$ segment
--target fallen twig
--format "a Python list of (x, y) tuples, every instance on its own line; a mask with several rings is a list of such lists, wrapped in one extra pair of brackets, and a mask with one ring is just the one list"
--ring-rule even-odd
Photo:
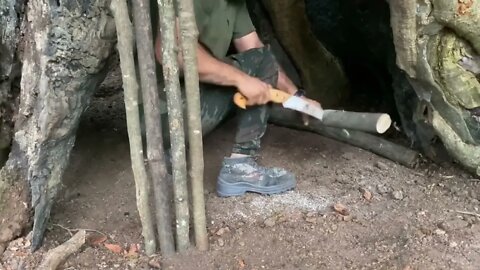
[(457, 213), (467, 215), (474, 216), (480, 218), (480, 214), (472, 212), (460, 211), (456, 210)]
[(74, 236), (64, 243), (57, 247), (49, 251), (44, 258), (42, 262), (37, 269), (40, 270), (54, 270), (69, 256), (75, 252), (79, 250), (86, 240), (86, 230), (81, 230), (74, 235)]
[(93, 232), (98, 233), (104, 236), (108, 237), (107, 234), (104, 233), (100, 231), (93, 229), (88, 229), (78, 228), (80, 229), (74, 228), (75, 229), (68, 228), (60, 224), (53, 224), (51, 225), (56, 226), (65, 230), (71, 235), (69, 236), (73, 236), (73, 232), (76, 231), (81, 231), (83, 230), (87, 232)]

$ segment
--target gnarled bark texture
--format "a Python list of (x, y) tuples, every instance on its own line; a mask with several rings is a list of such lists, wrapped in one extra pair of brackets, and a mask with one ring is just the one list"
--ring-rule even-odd
[(392, 1), (390, 3), (394, 33), (395, 47), (400, 68), (408, 74), (408, 80), (416, 94), (417, 101), (411, 109), (413, 122), (417, 128), (416, 134), (426, 134), (427, 139), (439, 138), (447, 150), (455, 159), (472, 172), (480, 176), (480, 109), (480, 83), (477, 77), (478, 73), (480, 45), (480, 2), (471, 0), (465, 1), (436, 0), (424, 1)]
[[(111, 17), (108, 13), (108, 2), (103, 0), (82, 1), (66, 0), (53, 1), (43, 0), (30, 0), (26, 8), (25, 50), (23, 60), (19, 114), (16, 122), (14, 140), (10, 157), (1, 173), (3, 182), (8, 182), (11, 187), (20, 186), (21, 193), (15, 193), (24, 200), (8, 200), (3, 209), (20, 205), (30, 205), (34, 210), (32, 250), (38, 248), (41, 243), (53, 201), (59, 189), (64, 170), (68, 163), (70, 153), (75, 141), (75, 132), (78, 126), (80, 117), (94, 91), (104, 78), (106, 71), (106, 62), (112, 50), (115, 39), (115, 28)], [(25, 196), (21, 196), (25, 190), (27, 182), (31, 190), (31, 201), (25, 201)], [(1, 218), (9, 221), (9, 212), (0, 211)], [(1, 234), (9, 229), (10, 225), (2, 223), (0, 229)], [(22, 215), (30, 208), (24, 207), (15, 215)], [(1, 196), (0, 201), (5, 201), (7, 197)], [(16, 196), (10, 191), (8, 196)], [(2, 241), (10, 240), (5, 237)]]

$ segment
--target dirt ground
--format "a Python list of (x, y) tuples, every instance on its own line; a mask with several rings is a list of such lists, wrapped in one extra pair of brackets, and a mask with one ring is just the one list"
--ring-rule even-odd
[[(54, 207), (44, 246), (34, 254), (30, 254), (28, 236), (12, 242), (3, 255), (1, 266), (5, 269), (35, 269), (45, 252), (69, 239), (76, 229), (89, 229), (88, 234), (98, 240), (102, 233), (109, 237), (105, 242), (97, 245), (87, 244), (67, 260), (60, 269), (154, 269), (160, 265), (164, 269), (453, 269), (480, 269), (480, 218), (479, 212), (480, 180), (454, 167), (441, 167), (428, 163), (415, 170), (406, 168), (366, 151), (314, 134), (270, 126), (263, 142), (261, 164), (287, 168), (297, 175), (298, 186), (295, 190), (281, 195), (265, 196), (250, 194), (243, 197), (220, 198), (215, 195), (215, 182), (223, 156), (229, 153), (235, 130), (235, 123), (232, 119), (205, 138), (205, 175), (208, 228), (211, 247), (208, 252), (199, 252), (193, 249), (166, 259), (159, 256), (149, 258), (129, 246), (142, 243), (140, 222), (136, 209), (134, 184), (130, 164), (129, 149), (121, 94), (97, 95), (83, 119), (67, 173), (63, 192)], [(131, 253), (114, 253), (105, 247), (105, 243), (120, 245)], [(348, 213), (340, 214), (332, 208), (338, 204), (344, 205)]]

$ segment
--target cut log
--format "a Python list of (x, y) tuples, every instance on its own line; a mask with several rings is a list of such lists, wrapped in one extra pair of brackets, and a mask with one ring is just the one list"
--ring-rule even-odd
[(137, 49), (143, 101), (145, 112), (146, 139), (148, 163), (154, 192), (154, 201), (157, 231), (159, 239), (160, 249), (163, 256), (173, 254), (175, 250), (173, 235), (171, 224), (172, 218), (170, 208), (169, 195), (170, 191), (168, 183), (167, 172), (164, 153), (163, 142), (160, 108), (160, 100), (158, 91), (154, 51), (153, 46), (152, 28), (150, 16), (150, 0), (139, 0), (133, 6), (133, 13), (136, 36)]
[(82, 247), (86, 240), (86, 234), (85, 230), (81, 230), (74, 235), (74, 236), (64, 243), (57, 247), (49, 251), (48, 251), (40, 265), (35, 269), (42, 270), (53, 270), (57, 269), (60, 264), (64, 262), (68, 257), (77, 251)]
[(368, 150), (374, 153), (399, 163), (410, 168), (412, 168), (416, 166), (419, 160), (419, 153), (410, 149), (373, 135), (361, 131), (351, 130), (326, 126), (320, 121), (315, 119), (311, 119), (308, 126), (304, 125), (299, 114), (278, 106), (273, 106), (269, 121), (277, 125), (314, 132), (327, 137)]
[[(56, 196), (62, 181), (62, 177), (69, 160), (70, 153), (75, 141), (75, 134), (80, 118), (96, 88), (103, 80), (107, 72), (107, 60), (111, 53), (115, 39), (115, 29), (110, 18), (106, 0), (84, 2), (65, 0), (59, 2), (46, 0), (32, 0), (27, 3), (25, 23), (24, 46), (20, 101), (18, 117), (15, 124), (15, 134), (10, 155), (2, 175), (2, 179), (12, 179), (22, 186), (28, 183), (31, 189), (31, 204), (34, 210), (32, 245), (32, 250), (36, 250), (41, 244), (53, 201)], [(11, 218), (1, 210), (2, 219)], [(20, 196), (14, 204), (24, 204)], [(23, 208), (21, 212), (27, 212), (30, 208)]]
[(371, 113), (355, 112), (336, 110), (325, 110), (322, 119), (322, 123), (326, 126), (369, 132), (377, 133), (381, 134), (387, 131), (390, 127), (392, 122), (390, 116), (384, 113)]
[(111, 5), (111, 9), (114, 16), (117, 30), (118, 42), (118, 46), (124, 91), (124, 95), (127, 123), (127, 128), (129, 139), (132, 168), (135, 182), (137, 207), (142, 225), (142, 234), (144, 238), (145, 252), (149, 256), (155, 253), (156, 249), (155, 235), (153, 227), (152, 212), (149, 203), (150, 187), (144, 162), (143, 148), (140, 124), (138, 101), (139, 94), (133, 52), (134, 39), (133, 32), (133, 28), (130, 22), (126, 0), (112, 0)]

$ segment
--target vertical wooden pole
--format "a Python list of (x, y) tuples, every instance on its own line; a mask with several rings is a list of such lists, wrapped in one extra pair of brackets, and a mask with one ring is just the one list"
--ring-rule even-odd
[(160, 247), (162, 255), (172, 255), (175, 251), (173, 232), (171, 226), (171, 220), (170, 207), (168, 199), (168, 192), (167, 173), (164, 154), (161, 123), (160, 102), (157, 83), (155, 59), (153, 47), (152, 27), (150, 13), (150, 0), (138, 0), (133, 3), (133, 15), (135, 28), (139, 70), (140, 75), (145, 117), (147, 148), (148, 163), (154, 191), (154, 202), (156, 218), (156, 224)]
[(128, 134), (129, 138), (131, 159), (136, 188), (136, 193), (137, 205), (142, 225), (142, 234), (144, 238), (146, 255), (151, 255), (156, 252), (156, 247), (153, 224), (149, 202), (149, 184), (144, 162), (138, 105), (138, 85), (136, 76), (133, 52), (133, 43), (134, 45), (132, 26), (129, 17), (126, 0), (112, 0), (111, 7), (114, 16), (117, 32), (118, 42), (117, 46), (119, 53), (124, 91)]
[(174, 186), (177, 237), (176, 242), (178, 251), (183, 251), (188, 248), (190, 243), (189, 238), (189, 215), (188, 194), (186, 168), (185, 139), (183, 115), (182, 98), (180, 90), (178, 61), (177, 57), (175, 13), (173, 4), (173, 0), (158, 0), (159, 8), (159, 22), (161, 35), (162, 51), (162, 63), (165, 85), (165, 89), (167, 93), (167, 100), (169, 127), (171, 143), (172, 163), (172, 171)]
[(181, 46), (183, 58), (183, 68), (185, 80), (188, 120), (189, 161), (190, 165), (189, 171), (192, 188), (194, 228), (197, 249), (204, 251), (208, 249), (208, 240), (206, 226), (206, 221), (204, 191), (203, 181), (204, 179), (204, 165), (201, 117), (201, 113), (198, 70), (197, 65), (197, 44), (198, 30), (196, 24), (194, 9), (192, 0), (177, 0), (179, 13), (179, 19), (181, 36)]

